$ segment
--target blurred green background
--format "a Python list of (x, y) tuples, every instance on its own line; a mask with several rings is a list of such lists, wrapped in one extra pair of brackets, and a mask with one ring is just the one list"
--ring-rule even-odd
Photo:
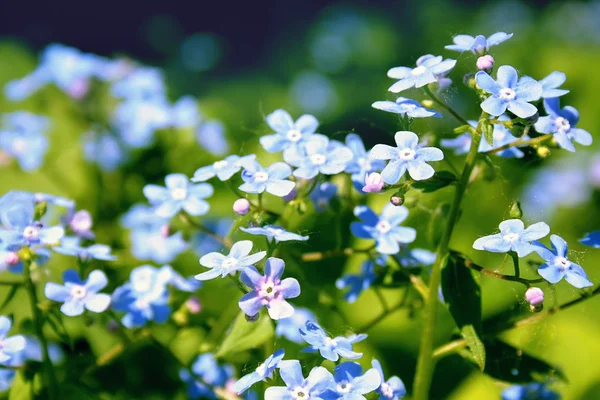
[[(149, 17), (140, 30), (145, 48), (137, 55), (120, 46), (102, 55), (129, 55), (165, 69), (171, 100), (188, 93), (198, 98), (203, 115), (223, 121), (233, 153), (257, 153), (263, 164), (277, 159), (258, 148), (258, 136), (269, 132), (263, 116), (281, 107), (296, 117), (303, 113), (313, 113), (321, 123), (319, 132), (341, 140), (347, 132), (359, 133), (367, 145), (389, 142), (398, 125), (397, 117), (371, 108), (371, 102), (391, 98), (386, 70), (394, 66), (411, 65), (421, 55), (431, 53), (459, 59), (450, 76), (456, 84), (442, 96), (467, 118), (477, 118), (478, 108), (473, 94), (462, 84), (462, 75), (475, 70), (475, 56), (443, 50), (456, 33), (488, 35), (497, 31), (513, 32), (515, 37), (493, 49), (496, 65), (511, 64), (524, 74), (540, 79), (557, 70), (567, 73), (566, 87), (572, 91), (561, 100), (581, 111), (580, 126), (600, 140), (597, 96), (600, 91), (600, 2), (561, 2), (528, 4), (518, 2), (459, 3), (445, 0), (416, 3), (339, 3), (317, 7), (295, 16), (287, 10), (257, 6), (256, 14), (267, 14), (257, 25), (276, 21), (277, 33), (261, 38), (260, 51), (248, 61), (236, 52), (244, 41), (209, 31), (202, 25), (181, 24), (167, 9)], [(158, 182), (169, 172), (191, 173), (216, 159), (197, 147), (190, 132), (159, 132), (156, 146), (139, 152), (121, 173), (99, 173), (82, 160), (81, 137), (88, 127), (77, 104), (55, 88), (47, 87), (25, 102), (13, 103), (0, 96), (0, 112), (26, 109), (52, 118), (51, 148), (41, 171), (34, 173), (19, 172), (14, 166), (1, 168), (0, 194), (12, 189), (46, 192), (73, 198), (80, 207), (93, 213), (99, 242), (113, 245), (119, 260), (107, 266), (113, 282), (122, 282), (133, 267), (143, 264), (128, 254), (126, 234), (115, 221), (133, 204), (144, 200), (141, 189), (145, 183)], [(498, 223), (507, 217), (509, 203), (519, 198), (524, 205), (526, 222), (544, 221), (571, 244), (572, 258), (584, 267), (593, 283), (600, 281), (600, 251), (586, 248), (576, 241), (587, 232), (600, 229), (600, 147), (596, 142), (589, 148), (578, 147), (576, 154), (554, 150), (548, 159), (499, 160), (496, 179), (478, 182), (469, 192), (451, 245), (491, 270), (499, 267), (503, 257), (471, 250), (473, 240), (496, 230)], [(513, 330), (501, 339), (562, 369), (569, 381), (552, 384), (567, 399), (600, 399), (600, 311), (600, 299), (596, 298), (528, 327)], [(295, 304), (312, 307), (325, 327), (337, 333), (361, 327), (382, 310), (372, 290), (363, 294), (355, 304), (345, 304), (332, 283), (345, 271), (357, 271), (363, 259), (357, 257), (304, 265), (306, 281), (302, 282), (304, 293)], [(358, 346), (368, 360), (372, 354), (380, 358), (388, 375), (397, 374), (411, 388), (420, 333), (419, 306), (400, 310), (369, 331), (369, 339)], [(164, 356), (144, 350), (103, 373), (111, 394), (118, 398), (162, 398), (182, 394), (172, 379), (176, 372), (163, 368)], [(431, 397), (449, 399), (497, 398), (506, 385), (496, 382), (454, 355), (439, 363)], [(42, 41), (8, 33), (0, 41), (0, 86), (33, 70)], [(484, 316), (489, 317), (506, 312), (516, 315), (528, 313), (521, 285), (482, 277)], [(68, 320), (67, 330), (78, 339), (74, 361), (84, 363), (108, 350), (119, 339), (106, 334), (104, 327), (82, 318)], [(290, 227), (312, 235), (309, 242), (289, 250), (288, 257), (332, 246), (328, 226), (349, 223), (351, 216), (328, 214), (321, 218), (310, 212)], [(201, 317), (216, 321), (231, 319), (237, 308), (236, 288), (212, 282), (199, 291), (204, 308)], [(197, 328), (154, 327), (160, 337), (174, 336), (173, 345), (181, 359), (190, 362), (206, 340)], [(449, 138), (456, 122), (446, 115), (442, 120), (426, 119), (411, 126), (415, 132)], [(414, 207), (406, 224), (418, 228), (417, 247), (431, 248), (427, 235), (429, 213)], [(229, 216), (233, 196), (222, 187), (210, 201), (214, 215)], [(562, 281), (553, 293), (547, 291), (546, 307), (577, 297), (577, 291)], [(57, 280), (62, 270), (74, 266), (74, 260), (57, 254), (42, 272)], [(172, 264), (187, 275), (200, 272), (196, 254), (187, 251)], [(439, 345), (452, 338), (453, 323), (448, 313), (440, 313)], [(417, 200), (422, 207), (433, 209), (450, 194), (450, 188)], [(22, 292), (7, 310), (21, 321), (29, 312)], [(315, 307), (313, 295), (325, 293), (340, 308), (346, 319), (327, 307)], [(402, 290), (385, 290), (385, 295), (391, 305), (402, 296)], [(387, 200), (387, 196), (372, 196), (371, 203), (378, 210)], [(128, 393), (119, 388), (123, 378), (133, 387)], [(240, 354), (231, 361), (248, 362), (248, 355)], [(244, 26), (235, 29), (252, 28), (251, 14)], [(534, 269), (527, 269), (526, 276), (536, 277)], [(511, 272), (509, 262), (500, 271)], [(345, 231), (343, 241), (352, 241)]]

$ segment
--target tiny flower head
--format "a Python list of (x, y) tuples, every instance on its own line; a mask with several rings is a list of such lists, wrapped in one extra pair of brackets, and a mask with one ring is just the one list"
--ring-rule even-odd
[(382, 190), (385, 183), (382, 178), (381, 174), (377, 173), (378, 172), (374, 172), (370, 174), (366, 174), (365, 179), (365, 185), (362, 189), (363, 192), (368, 193), (377, 193)]
[(575, 127), (579, 120), (579, 113), (574, 107), (568, 106), (560, 109), (560, 100), (557, 98), (549, 98), (544, 100), (544, 107), (549, 116), (540, 117), (534, 126), (538, 132), (548, 134), (553, 134), (554, 139), (560, 147), (574, 153), (575, 149), (572, 142), (574, 141), (582, 145), (587, 146), (591, 145), (593, 140), (592, 135), (588, 132), (582, 129)]
[(302, 236), (298, 234), (286, 231), (286, 230), (279, 226), (273, 225), (266, 225), (262, 227), (251, 227), (247, 228), (241, 227), (240, 229), (244, 232), (254, 235), (264, 235), (269, 242), (275, 240), (275, 242), (288, 241), (305, 241), (310, 238), (307, 236)]
[(333, 386), (334, 382), (331, 374), (326, 368), (319, 366), (312, 369), (307, 378), (304, 378), (299, 360), (284, 360), (279, 363), (279, 369), (280, 375), (286, 386), (269, 386), (265, 392), (265, 400), (279, 400), (320, 399), (323, 392), (327, 389)]
[(241, 170), (244, 165), (255, 160), (256, 156), (254, 155), (249, 155), (241, 157), (234, 155), (230, 155), (224, 159), (215, 162), (211, 165), (199, 168), (194, 174), (190, 181), (195, 182), (203, 182), (217, 176), (220, 181), (227, 181), (235, 174)]
[(47, 283), (45, 287), (45, 294), (47, 298), (58, 302), (62, 302), (61, 311), (68, 316), (74, 316), (81, 315), (86, 309), (92, 312), (99, 313), (105, 311), (110, 304), (111, 298), (108, 294), (97, 293), (109, 283), (105, 274), (99, 270), (95, 270), (90, 273), (86, 281), (82, 281), (78, 274), (75, 270), (66, 270), (63, 275), (64, 285), (60, 285), (52, 282)]
[(324, 182), (317, 185), (310, 194), (310, 198), (312, 201), (316, 211), (320, 213), (324, 211), (329, 208), (331, 201), (337, 193), (338, 188), (336, 184), (329, 182)]
[(336, 362), (340, 357), (348, 359), (357, 359), (362, 357), (362, 353), (353, 352), (353, 344), (366, 338), (366, 335), (352, 335), (346, 338), (341, 336), (333, 338), (329, 337), (323, 329), (313, 321), (307, 321), (305, 326), (299, 331), (303, 338), (310, 346), (302, 351), (309, 352), (319, 352), (325, 359)]
[(265, 191), (278, 197), (282, 197), (288, 194), (294, 189), (295, 185), (293, 181), (287, 179), (292, 173), (290, 166), (282, 162), (277, 162), (265, 169), (256, 160), (245, 163), (242, 178), (244, 183), (238, 188), (246, 193), (259, 194)]
[(296, 152), (301, 152), (302, 147), (310, 140), (315, 133), (319, 123), (315, 117), (307, 114), (303, 115), (294, 122), (290, 115), (285, 110), (278, 109), (266, 117), (267, 125), (277, 133), (271, 135), (261, 136), (260, 142), (264, 149), (269, 152), (279, 152), (284, 151), (284, 155), (289, 155)]
[(165, 181), (166, 187), (150, 184), (145, 186), (143, 191), (151, 205), (156, 207), (155, 213), (158, 217), (171, 218), (181, 210), (183, 210), (194, 216), (199, 216), (207, 213), (209, 209), (209, 204), (204, 199), (213, 195), (213, 187), (207, 183), (193, 184), (189, 184), (187, 176), (183, 174), (171, 174), (166, 176)]
[(389, 70), (387, 74), (390, 78), (398, 79), (399, 80), (388, 89), (392, 92), (397, 93), (413, 87), (419, 88), (437, 81), (439, 77), (443, 77), (447, 73), (454, 68), (457, 60), (449, 59), (443, 60), (442, 56), (425, 55), (419, 59), (415, 68), (403, 67), (395, 67)]
[(335, 385), (326, 391), (321, 397), (325, 400), (341, 399), (346, 400), (365, 400), (364, 395), (374, 391), (381, 386), (381, 376), (375, 367), (368, 370), (363, 374), (361, 365), (355, 362), (349, 361), (340, 364), (335, 367), (334, 374)]
[(377, 388), (377, 392), (380, 396), (380, 398), (390, 400), (398, 400), (403, 398), (406, 394), (406, 389), (404, 384), (400, 378), (396, 376), (391, 377), (389, 380), (385, 381), (383, 370), (379, 361), (373, 358), (372, 362), (372, 366), (377, 370), (380, 375), (381, 381), (381, 385)]
[(532, 306), (537, 306), (544, 303), (544, 294), (543, 290), (537, 287), (531, 287), (529, 288), (528, 288), (525, 294), (525, 298), (528, 303)]
[(339, 278), (336, 282), (336, 287), (341, 290), (347, 288), (349, 288), (348, 292), (343, 297), (350, 303), (354, 303), (363, 291), (369, 288), (376, 279), (374, 264), (371, 260), (367, 260), (362, 265), (360, 274), (350, 274)]
[(253, 245), (252, 241), (246, 240), (235, 242), (227, 256), (216, 252), (210, 253), (203, 256), (200, 260), (200, 264), (210, 269), (209, 271), (196, 275), (195, 279), (202, 280), (208, 280), (213, 279), (219, 276), (224, 277), (229, 274), (233, 275), (237, 272), (260, 261), (266, 256), (266, 252), (263, 251), (250, 255)]
[(489, 72), (493, 69), (494, 63), (494, 58), (490, 55), (485, 55), (478, 58), (476, 63), (477, 69), (482, 71)]
[(549, 234), (550, 228), (545, 222), (539, 222), (531, 225), (525, 229), (523, 222), (518, 219), (511, 219), (499, 223), (500, 233), (487, 236), (478, 239), (473, 243), (473, 248), (477, 250), (484, 250), (497, 253), (505, 253), (511, 251), (516, 252), (519, 257), (524, 257), (536, 250), (536, 246), (532, 245), (531, 242), (542, 238)]
[(408, 98), (398, 97), (395, 102), (391, 101), (377, 101), (372, 104), (373, 108), (392, 113), (395, 113), (403, 116), (405, 115), (411, 118), (442, 117), (438, 112), (426, 108), (416, 101)]
[(9, 360), (25, 349), (26, 343), (25, 338), (21, 335), (16, 335), (11, 337), (7, 337), (10, 330), (12, 324), (10, 319), (4, 316), (0, 316), (0, 363), (3, 363)]
[(312, 179), (320, 173), (327, 175), (334, 175), (343, 171), (348, 163), (353, 159), (353, 154), (351, 150), (339, 142), (335, 141), (330, 141), (326, 136), (320, 135), (313, 135), (309, 141), (303, 146), (302, 151), (294, 152), (286, 155), (284, 159), (289, 164), (298, 168), (293, 172), (294, 176), (304, 179)]
[(236, 214), (241, 215), (247, 215), (250, 210), (250, 203), (247, 199), (243, 198), (240, 198), (235, 201), (233, 205), (233, 210)]
[(538, 268), (538, 273), (549, 282), (554, 284), (565, 278), (565, 280), (578, 289), (594, 285), (589, 280), (585, 272), (581, 266), (573, 262), (568, 259), (568, 245), (564, 239), (557, 235), (551, 235), (550, 239), (552, 246), (552, 250), (548, 249), (542, 244), (538, 242), (535, 243), (535, 250), (546, 262)]
[(376, 215), (368, 206), (357, 206), (354, 210), (354, 214), (363, 221), (359, 222), (353, 222), (351, 225), (351, 231), (356, 236), (363, 239), (372, 239), (376, 241), (376, 248), (379, 253), (384, 254), (397, 254), (400, 250), (400, 244), (410, 243), (416, 239), (416, 232), (414, 228), (399, 226), (408, 217), (408, 209), (404, 206), (398, 206), (388, 203), (384, 208), (380, 216)]
[(233, 391), (238, 394), (242, 394), (253, 385), (258, 382), (271, 377), (274, 370), (278, 367), (284, 356), (284, 350), (280, 349), (270, 356), (262, 363), (257, 367), (255, 371), (240, 378), (233, 386)]
[(462, 52), (470, 51), (477, 55), (483, 55), (487, 53), (491, 47), (499, 44), (511, 38), (513, 34), (508, 34), (504, 32), (497, 32), (487, 38), (483, 35), (479, 35), (475, 37), (463, 34), (455, 36), (453, 39), (454, 44), (445, 46), (446, 49)]

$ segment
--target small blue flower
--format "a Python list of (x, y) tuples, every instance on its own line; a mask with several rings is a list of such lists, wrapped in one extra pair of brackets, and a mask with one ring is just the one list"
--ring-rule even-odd
[(0, 316), (0, 363), (4, 363), (12, 358), (17, 356), (21, 352), (25, 349), (26, 345), (26, 339), (21, 335), (15, 335), (7, 338), (7, 336), (11, 328), (12, 323), (10, 319), (4, 316)]
[(287, 400), (310, 399), (319, 399), (324, 391), (329, 388), (334, 384), (332, 375), (328, 370), (320, 366), (313, 368), (306, 379), (304, 377), (302, 373), (302, 368), (298, 360), (285, 360), (280, 362), (279, 367), (280, 375), (286, 386), (270, 386), (265, 392), (265, 400)]
[(253, 266), (245, 268), (240, 277), (242, 282), (252, 290), (241, 298), (238, 304), (241, 310), (247, 315), (251, 317), (256, 315), (262, 307), (266, 307), (270, 318), (276, 320), (289, 317), (293, 315), (295, 309), (284, 299), (298, 297), (300, 294), (300, 286), (297, 280), (292, 278), (281, 279), (285, 266), (284, 260), (270, 256), (265, 263), (265, 276), (261, 275)]
[(173, 106), (171, 110), (171, 125), (177, 128), (186, 128), (195, 127), (199, 125), (201, 118), (196, 101), (192, 96), (184, 96), (177, 101)]
[(540, 222), (530, 225), (526, 230), (522, 221), (518, 219), (511, 219), (499, 223), (500, 233), (487, 236), (478, 239), (473, 243), (473, 248), (477, 250), (484, 250), (497, 253), (505, 253), (511, 251), (516, 252), (519, 257), (524, 257), (536, 250), (536, 246), (532, 245), (530, 242), (543, 238), (550, 232), (549, 226), (545, 222)]
[(206, 353), (199, 356), (193, 364), (191, 368), (192, 372), (208, 384), (215, 387), (224, 387), (234, 375), (235, 369), (231, 364), (219, 364), (212, 353)]
[(340, 357), (348, 359), (357, 359), (362, 357), (362, 353), (353, 352), (353, 344), (363, 340), (368, 336), (364, 334), (358, 335), (352, 335), (346, 338), (341, 336), (333, 338), (329, 337), (321, 327), (312, 321), (307, 321), (304, 328), (299, 330), (304, 340), (311, 346), (302, 351), (309, 352), (320, 352), (321, 356), (330, 361), (337, 361)]
[(550, 98), (544, 100), (544, 107), (549, 116), (540, 117), (535, 124), (535, 128), (538, 132), (548, 134), (553, 134), (553, 137), (560, 147), (572, 152), (576, 152), (572, 142), (573, 141), (585, 146), (591, 145), (593, 140), (592, 135), (588, 132), (582, 129), (575, 127), (579, 120), (579, 113), (574, 107), (568, 106), (561, 109), (559, 98)]
[(387, 74), (390, 78), (398, 79), (399, 81), (392, 85), (388, 90), (394, 93), (398, 93), (404, 90), (414, 87), (419, 88), (437, 81), (439, 77), (443, 77), (447, 73), (454, 68), (457, 60), (449, 59), (443, 60), (442, 56), (425, 55), (418, 59), (416, 68), (402, 67), (395, 67), (389, 70)]
[(213, 155), (222, 156), (228, 153), (230, 149), (229, 141), (225, 135), (225, 126), (220, 121), (212, 120), (208, 120), (199, 125), (196, 131), (196, 141), (200, 146)]
[(171, 218), (182, 209), (191, 215), (198, 216), (206, 214), (209, 210), (210, 206), (204, 199), (213, 195), (213, 187), (209, 184), (203, 183), (191, 185), (188, 182), (188, 178), (183, 174), (168, 174), (165, 179), (166, 188), (157, 185), (149, 184), (145, 186), (143, 190), (144, 194), (152, 205), (157, 207), (155, 211), (158, 216), (167, 218)]
[(316, 321), (316, 317), (309, 309), (296, 307), (293, 315), (287, 318), (280, 319), (277, 324), (275, 333), (278, 338), (282, 336), (291, 341), (299, 344), (303, 343), (303, 339), (299, 329), (303, 328), (308, 321)]
[(377, 101), (372, 104), (373, 108), (388, 112), (399, 114), (403, 116), (405, 115), (411, 118), (413, 118), (442, 117), (439, 113), (433, 110), (429, 110), (416, 101), (408, 98), (398, 97), (395, 102), (391, 101)]
[(135, 230), (131, 231), (130, 236), (132, 244), (132, 253), (134, 257), (140, 260), (151, 260), (159, 264), (166, 263), (173, 261), (175, 257), (187, 249), (188, 245), (183, 238), (183, 232), (177, 232), (172, 235), (165, 235), (160, 227), (154, 230)]
[(476, 78), (477, 83), (481, 89), (491, 95), (481, 103), (482, 110), (494, 116), (499, 116), (505, 113), (507, 109), (520, 118), (527, 118), (532, 116), (538, 112), (537, 108), (529, 103), (539, 100), (543, 91), (542, 85), (530, 77), (523, 77), (519, 79), (517, 72), (512, 66), (500, 66), (497, 72), (497, 79), (496, 81), (484, 71), (477, 72)]
[(516, 385), (506, 388), (502, 393), (502, 400), (559, 400), (560, 398), (559, 394), (551, 390), (543, 383), (537, 382), (525, 385)]
[(217, 399), (216, 395), (208, 385), (204, 383), (199, 381), (196, 377), (192, 376), (187, 369), (180, 369), (179, 373), (179, 377), (181, 381), (185, 383), (187, 387), (187, 395), (189, 398), (194, 400), (199, 399)]
[(241, 157), (235, 155), (231, 155), (222, 160), (215, 162), (211, 165), (199, 168), (191, 179), (192, 182), (204, 182), (216, 176), (222, 181), (227, 181), (235, 174), (240, 171), (243, 166), (254, 161), (256, 157), (254, 154)]
[(82, 281), (78, 273), (74, 270), (70, 269), (63, 273), (64, 286), (51, 282), (47, 283), (45, 287), (45, 296), (51, 300), (63, 303), (61, 310), (66, 316), (74, 316), (81, 315), (85, 309), (95, 313), (100, 313), (106, 310), (110, 304), (111, 298), (108, 294), (97, 293), (109, 283), (106, 276), (101, 270), (93, 270), (89, 275), (87, 281)]
[(553, 284), (557, 283), (564, 278), (568, 282), (575, 287), (580, 289), (586, 287), (593, 286), (593, 282), (590, 282), (585, 272), (581, 266), (568, 260), (568, 245), (564, 239), (557, 235), (551, 235), (550, 239), (552, 246), (552, 251), (539, 242), (535, 242), (535, 251), (547, 262), (538, 268), (538, 273), (549, 282)]
[(330, 141), (326, 136), (315, 134), (305, 144), (301, 151), (290, 152), (284, 155), (284, 160), (289, 164), (297, 168), (293, 173), (296, 177), (304, 179), (312, 179), (320, 173), (327, 175), (335, 175), (345, 170), (347, 164), (353, 159), (353, 152), (338, 141)]
[(279, 152), (284, 151), (284, 157), (293, 153), (302, 153), (303, 146), (310, 140), (315, 133), (319, 124), (317, 120), (314, 116), (306, 114), (301, 116), (295, 123), (289, 113), (282, 109), (278, 109), (266, 117), (267, 124), (277, 133), (271, 135), (261, 136), (260, 142), (264, 149), (269, 152)]
[(336, 280), (336, 287), (341, 290), (349, 287), (348, 291), (344, 296), (347, 302), (354, 303), (363, 291), (369, 288), (376, 279), (375, 268), (373, 261), (367, 260), (362, 265), (360, 274), (352, 274), (346, 275)]
[(0, 149), (16, 159), (21, 167), (24, 171), (32, 171), (38, 169), (41, 165), (48, 148), (48, 140), (46, 136), (50, 124), (48, 118), (36, 115), (24, 111), (20, 111), (9, 114), (3, 116), (0, 132)]
[(423, 249), (409, 249), (405, 246), (402, 246), (397, 258), (401, 265), (406, 268), (410, 268), (426, 266), (432, 265), (436, 259), (436, 253)]
[(383, 178), (386, 183), (392, 185), (397, 183), (407, 170), (411, 178), (415, 180), (423, 180), (431, 178), (434, 174), (434, 169), (427, 162), (443, 160), (444, 156), (443, 152), (439, 149), (434, 147), (418, 147), (418, 137), (415, 133), (408, 131), (400, 131), (395, 134), (395, 140), (397, 147), (382, 144), (378, 144), (371, 150), (370, 154), (372, 158), (380, 160), (390, 160), (381, 173)]
[(140, 99), (163, 98), (166, 93), (166, 89), (162, 73), (158, 68), (143, 67), (139, 67), (130, 72), (126, 77), (116, 82), (112, 86), (112, 92), (116, 97), (126, 99)]
[(363, 239), (372, 239), (376, 241), (376, 250), (382, 254), (397, 254), (400, 250), (400, 243), (404, 244), (409, 243), (414, 241), (416, 237), (416, 231), (414, 228), (399, 226), (408, 216), (408, 209), (404, 206), (395, 206), (389, 203), (383, 208), (381, 216), (377, 216), (368, 206), (357, 206), (354, 210), (354, 214), (363, 221), (351, 223), (351, 230), (354, 235)]
[(504, 32), (498, 32), (493, 34), (486, 39), (482, 34), (475, 37), (468, 35), (458, 35), (453, 38), (454, 44), (445, 46), (446, 49), (462, 52), (470, 51), (477, 55), (483, 55), (489, 52), (489, 49), (493, 46), (497, 45), (511, 38), (513, 35), (512, 33), (508, 34)]
[(584, 238), (580, 240), (580, 243), (585, 244), (583, 245), (590, 246), (596, 248), (600, 248), (600, 231), (596, 231), (594, 232), (588, 233)]
[(296, 184), (292, 181), (287, 179), (292, 173), (290, 166), (282, 162), (277, 162), (265, 169), (255, 160), (243, 164), (244, 170), (242, 173), (242, 179), (246, 182), (238, 188), (246, 193), (259, 194), (265, 191), (279, 197), (287, 196), (294, 188)]
[(138, 99), (136, 98), (120, 103), (115, 110), (112, 123), (116, 131), (120, 132), (121, 139), (129, 146), (136, 148), (141, 148), (149, 145), (153, 140), (154, 131), (169, 127), (170, 121), (170, 105), (163, 97), (154, 99)]
[(301, 236), (301, 235), (286, 231), (286, 230), (279, 226), (273, 225), (266, 225), (262, 227), (251, 227), (247, 228), (241, 227), (240, 229), (244, 232), (254, 235), (262, 235), (266, 236), (267, 240), (271, 241), (275, 240), (275, 242), (288, 241), (305, 241), (310, 238), (307, 236)]
[(321, 213), (328, 209), (331, 201), (337, 193), (337, 187), (334, 183), (328, 182), (324, 182), (317, 185), (314, 189), (310, 194), (310, 198), (313, 202), (314, 207), (317, 212)]
[(63, 237), (60, 242), (60, 246), (53, 247), (53, 250), (59, 253), (77, 257), (84, 261), (92, 259), (108, 261), (116, 260), (116, 257), (110, 254), (111, 250), (110, 246), (99, 244), (95, 244), (88, 247), (82, 247), (80, 244), (80, 237)]
[(570, 90), (558, 89), (566, 80), (566, 75), (563, 73), (558, 71), (554, 71), (545, 78), (544, 78), (538, 82), (542, 85), (543, 91), (541, 97), (545, 99), (559, 97), (569, 93)]
[(83, 138), (84, 141), (83, 146), (84, 156), (87, 161), (98, 165), (103, 171), (113, 171), (120, 167), (125, 162), (127, 155), (124, 144), (119, 142), (120, 141), (108, 132), (97, 133), (95, 132), (87, 132)]
[(385, 381), (383, 370), (379, 361), (375, 359), (372, 360), (372, 365), (378, 372), (380, 376), (381, 381), (381, 385), (377, 388), (377, 392), (381, 398), (389, 400), (398, 400), (402, 398), (406, 395), (406, 389), (404, 384), (400, 378), (396, 376), (391, 377), (389, 380)]
[(268, 378), (271, 378), (274, 370), (278, 367), (284, 356), (284, 350), (280, 349), (270, 356), (262, 363), (257, 367), (255, 371), (242, 377), (233, 385), (232, 390), (239, 395), (243, 393), (253, 385), (258, 382)]
[(199, 274), (194, 277), (198, 280), (208, 280), (213, 279), (219, 276), (224, 277), (229, 274), (234, 275), (238, 271), (242, 271), (247, 267), (257, 263), (266, 256), (266, 250), (250, 255), (253, 245), (252, 241), (246, 240), (236, 242), (232, 247), (228, 256), (215, 252), (204, 255), (200, 260), (200, 264), (210, 269), (209, 271)]
[(364, 395), (374, 391), (381, 385), (381, 377), (377, 369), (371, 368), (362, 375), (362, 367), (357, 362), (345, 362), (336, 366), (334, 372), (334, 377), (335, 385), (331, 388), (325, 391), (321, 396), (324, 400), (335, 400), (339, 399), (348, 400), (366, 400)]
[[(198, 255), (202, 255), (222, 249), (223, 245), (215, 237), (203, 232), (198, 232), (192, 240), (192, 246), (194, 250)], [(205, 226), (213, 232), (223, 237), (227, 235), (232, 225), (232, 220), (228, 218), (223, 218), (221, 219), (204, 221)]]
[(382, 170), (385, 165), (384, 161), (375, 159), (367, 152), (360, 136), (356, 134), (352, 133), (346, 136), (346, 146), (353, 152), (353, 159), (345, 166), (345, 172), (352, 173), (352, 180), (355, 187), (358, 191), (362, 193), (362, 189), (365, 184), (365, 176), (373, 172), (378, 172)]

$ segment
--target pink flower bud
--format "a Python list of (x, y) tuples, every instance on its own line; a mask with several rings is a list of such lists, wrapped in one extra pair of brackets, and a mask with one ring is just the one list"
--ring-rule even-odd
[(17, 253), (15, 252), (7, 252), (5, 255), (5, 261), (8, 266), (13, 266), (17, 265), (20, 261), (20, 259)]
[(494, 58), (490, 55), (486, 55), (479, 57), (477, 60), (476, 65), (478, 69), (483, 71), (490, 72), (492, 69), (494, 65)]
[(366, 175), (365, 180), (365, 185), (362, 189), (363, 192), (372, 193), (380, 192), (384, 186), (384, 182), (382, 177), (379, 173), (375, 172)]
[(89, 212), (85, 210), (80, 210), (74, 214), (69, 224), (73, 231), (78, 234), (83, 233), (89, 232), (92, 227), (92, 218)]
[(535, 306), (539, 305), (539, 304), (543, 303), (544, 299), (544, 293), (541, 288), (535, 287), (531, 287), (529, 288), (528, 288), (525, 294), (525, 298), (530, 305)]
[(202, 306), (200, 301), (198, 297), (194, 296), (192, 296), (187, 300), (185, 304), (187, 308), (192, 314), (197, 314), (201, 312)]
[(234, 212), (239, 215), (247, 215), (250, 209), (250, 203), (247, 199), (243, 198), (240, 198), (234, 202), (233, 207)]

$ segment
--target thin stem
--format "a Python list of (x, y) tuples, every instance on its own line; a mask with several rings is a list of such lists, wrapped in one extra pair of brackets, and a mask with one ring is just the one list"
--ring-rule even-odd
[(180, 220), (188, 225), (201, 231), (212, 237), (221, 243), (226, 247), (230, 248), (232, 245), (231, 239), (227, 237), (224, 237), (212, 231), (212, 230), (198, 222), (193, 220), (186, 212), (180, 212), (179, 215)]
[(466, 341), (453, 341), (439, 347), (434, 351), (433, 356), (437, 359), (439, 359), (455, 353), (467, 347)]
[(457, 112), (444, 102), (442, 101), (436, 96), (431, 91), (428, 86), (424, 86), (424, 90), (425, 92), (429, 97), (429, 98), (447, 111), (455, 118), (464, 125), (471, 126), (468, 121), (464, 118)]
[(395, 255), (390, 257), (395, 263), (397, 267), (396, 270), (406, 276), (414, 287), (419, 293), (423, 299), (427, 299), (429, 291), (429, 288), (422, 279), (421, 277), (414, 275), (410, 273), (403, 267), (398, 259), (397, 259)]
[(392, 307), (390, 307), (385, 311), (376, 317), (361, 328), (360, 327), (359, 332), (365, 332), (369, 330), (382, 321), (390, 315), (405, 306), (404, 305), (405, 302), (404, 299)]
[(58, 399), (60, 395), (59, 387), (55, 372), (49, 355), (48, 347), (48, 343), (43, 331), (44, 317), (38, 306), (38, 299), (35, 285), (31, 277), (31, 261), (27, 260), (23, 260), (25, 285), (28, 293), (33, 319), (36, 336), (40, 342), (42, 349), (42, 353), (45, 383), (48, 389), (48, 399)]
[(467, 267), (477, 271), (484, 275), (498, 279), (503, 280), (516, 282), (521, 283), (528, 287), (532, 284), (539, 283), (545, 280), (541, 278), (537, 279), (528, 279), (522, 278), (516, 275), (514, 276), (506, 275), (495, 272), (473, 263), (470, 259), (465, 259), (464, 265)]
[[(525, 146), (539, 144), (553, 137), (553, 134), (546, 134), (533, 139), (525, 140), (517, 140), (500, 147), (481, 153), (487, 155), (495, 154), (510, 148), (518, 146)], [(524, 128), (527, 129), (528, 127)]]
[(309, 262), (319, 261), (328, 258), (340, 256), (349, 256), (353, 254), (368, 253), (376, 247), (373, 245), (363, 249), (357, 249), (347, 248), (339, 250), (332, 250), (320, 252), (316, 252), (306, 253), (302, 254), (302, 261)]
[(520, 273), (519, 258), (517, 253), (513, 251), (510, 251), (509, 254), (511, 257), (513, 261), (514, 267), (514, 272), (515, 278), (519, 278), (520, 280)]
[[(488, 114), (482, 113), (479, 120), (478, 128), (474, 131), (471, 145), (460, 180), (457, 184), (454, 199), (450, 209), (445, 228), (439, 243), (437, 250), (436, 260), (432, 268), (427, 298), (425, 306), (425, 319), (414, 384), (413, 400), (427, 400), (435, 366), (433, 355), (434, 336), (436, 324), (438, 297), (438, 289), (441, 283), (441, 271), (448, 254), (451, 236), (459, 216), (462, 200), (466, 191), (472, 172), (476, 164), (479, 146), (481, 141), (483, 123), (487, 118)], [(425, 92), (431, 93), (427, 88)]]
[(389, 311), (389, 306), (383, 294), (379, 288), (375, 287), (373, 287), (373, 290), (378, 298), (381, 304), (384, 313)]

